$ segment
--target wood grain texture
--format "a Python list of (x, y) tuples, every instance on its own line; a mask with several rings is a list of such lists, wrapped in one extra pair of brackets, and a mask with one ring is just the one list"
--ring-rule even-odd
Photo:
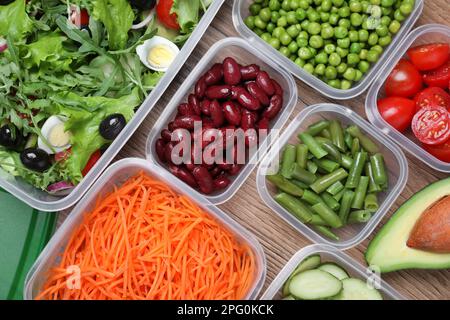
[[(267, 276), (264, 290), (295, 252), (311, 243), (268, 208), (261, 200), (256, 189), (255, 171), (233, 198), (219, 207), (249, 230), (254, 233), (264, 248), (267, 259)], [(191, 56), (165, 94), (115, 160), (127, 157), (145, 157), (145, 147), (147, 136), (155, 122), (169, 100), (182, 82), (212, 44), (219, 40), (229, 36), (238, 36), (232, 23), (231, 12), (233, 1), (227, 0)], [(440, 271), (422, 271), (410, 270), (383, 275), (384, 279), (406, 297), (412, 299), (450, 299), (450, 270)], [(407, 186), (375, 232), (384, 224), (399, 206), (416, 192), (430, 183), (448, 176), (447, 174), (440, 173), (429, 168), (413, 157), (407, 155), (409, 163), (409, 178)], [(357, 98), (346, 101), (334, 101), (323, 96), (297, 79), (299, 98), (298, 103), (292, 115), (294, 117), (304, 108), (313, 104), (325, 102), (334, 102), (348, 106), (366, 118), (364, 111), (365, 93)], [(429, 23), (437, 23), (449, 25), (448, 18), (450, 4), (449, 0), (428, 0), (416, 26)], [(356, 248), (346, 251), (350, 255), (364, 265), (363, 254), (369, 242), (373, 238), (374, 233)]]

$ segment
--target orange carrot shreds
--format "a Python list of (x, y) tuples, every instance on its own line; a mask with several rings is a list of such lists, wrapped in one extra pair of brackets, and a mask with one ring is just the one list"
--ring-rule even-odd
[(177, 194), (162, 182), (155, 180), (144, 173), (140, 173), (97, 203), (94, 209), (85, 215), (82, 223), (72, 235), (66, 248), (61, 257), (61, 263), (50, 271), (46, 282), (36, 299), (131, 299), (135, 300), (152, 299), (186, 299), (190, 300), (213, 299), (228, 299), (233, 300), (245, 298), (253, 283), (256, 271), (256, 262), (253, 252), (249, 246), (238, 241), (232, 233), (225, 228), (188, 198)]

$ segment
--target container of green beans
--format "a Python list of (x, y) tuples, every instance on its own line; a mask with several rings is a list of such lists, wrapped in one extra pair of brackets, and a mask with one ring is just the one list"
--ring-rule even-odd
[(270, 151), (262, 160), (257, 173), (257, 185), (260, 196), (268, 206), (300, 232), (316, 243), (326, 243), (342, 249), (348, 249), (362, 242), (374, 229), (393, 204), (406, 185), (408, 173), (407, 161), (401, 149), (354, 112), (343, 106), (332, 104), (320, 104), (306, 108), (299, 114), (275, 143)]
[(376, 77), (384, 64), (389, 61), (398, 46), (408, 33), (421, 14), (423, 7), (423, 0), (235, 0), (233, 10), (233, 20), (236, 28), (240, 34), (254, 45), (263, 50), (281, 65), (297, 77), (323, 94), (336, 99), (347, 99), (355, 97), (365, 91)]

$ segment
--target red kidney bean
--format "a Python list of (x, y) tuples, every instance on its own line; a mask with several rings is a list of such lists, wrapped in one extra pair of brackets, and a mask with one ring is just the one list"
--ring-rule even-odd
[(238, 174), (241, 170), (242, 169), (242, 165), (238, 164), (233, 164), (228, 172), (230, 176), (234, 176)]
[(218, 177), (213, 181), (214, 188), (217, 190), (222, 190), (228, 187), (231, 183), (230, 179), (229, 179), (224, 175), (222, 175)]
[(240, 83), (241, 81), (241, 73), (239, 65), (233, 58), (229, 57), (223, 61), (223, 72), (224, 82), (229, 85), (236, 85)]
[(265, 91), (260, 88), (256, 83), (257, 82), (249, 82), (246, 86), (247, 91), (254, 97), (258, 99), (260, 101), (263, 106), (268, 106), (270, 102), (269, 98), (265, 92)]
[(281, 110), (283, 101), (281, 96), (277, 95), (275, 95), (270, 99), (270, 103), (268, 107), (264, 111), (262, 115), (263, 117), (269, 119), (267, 120), (271, 120), (275, 118)]
[(221, 163), (217, 164), (217, 167), (221, 169), (222, 170), (227, 171), (231, 169), (232, 164), (227, 163), (223, 162), (225, 163)]
[(211, 86), (207, 88), (205, 93), (207, 98), (211, 100), (218, 99), (224, 99), (228, 98), (231, 94), (231, 87), (228, 85), (217, 85), (215, 86)]
[(251, 80), (255, 80), (260, 70), (260, 67), (254, 64), (246, 66), (242, 67), (241, 66), (240, 73), (241, 71), (242, 80), (246, 81)]
[(190, 186), (196, 189), (198, 185), (196, 179), (192, 173), (188, 170), (182, 167), (174, 165), (170, 165), (169, 167), (169, 171), (178, 178)]
[(215, 179), (216, 178), (220, 175), (222, 174), (223, 170), (217, 166), (216, 166), (210, 170), (211, 177)]
[(178, 115), (181, 116), (196, 115), (194, 110), (192, 109), (190, 105), (186, 103), (183, 103), (178, 106)]
[(268, 130), (269, 128), (269, 122), (270, 122), (267, 118), (263, 118), (258, 122), (257, 126), (259, 130)]
[(247, 109), (254, 111), (258, 110), (261, 108), (261, 104), (259, 100), (251, 95), (245, 88), (239, 87), (237, 89), (236, 87), (237, 95), (237, 100), (240, 104), (242, 106)]
[(155, 147), (156, 153), (160, 161), (164, 163), (166, 160), (165, 156), (166, 142), (162, 139), (158, 139), (156, 142)]
[(203, 149), (210, 144), (215, 141), (219, 133), (215, 131), (218, 129), (212, 128), (202, 128), (201, 132), (200, 133), (200, 137), (198, 133), (194, 135), (195, 142), (196, 141), (202, 142), (201, 143), (201, 148)]
[(191, 171), (196, 167), (196, 165), (192, 163), (186, 163), (185, 165), (188, 170)]
[(175, 146), (175, 143), (171, 142), (167, 144), (166, 144), (164, 152), (164, 157), (166, 162), (171, 163), (172, 163), (172, 152)]
[(215, 128), (212, 120), (209, 118), (204, 117), (203, 120), (203, 121), (202, 125), (203, 129)]
[(201, 110), (200, 101), (194, 94), (190, 94), (188, 98), (188, 103), (191, 107), (195, 113), (195, 114), (200, 115), (201, 115)]
[(210, 116), (210, 107), (211, 101), (206, 99), (204, 100), (202, 100), (200, 104), (202, 114), (208, 116)]
[(194, 177), (200, 189), (200, 191), (206, 194), (211, 194), (214, 190), (214, 185), (213, 180), (210, 173), (209, 172), (206, 168), (201, 166), (197, 166), (192, 172), (192, 174)]
[(247, 129), (245, 133), (245, 143), (247, 147), (251, 147), (257, 146), (258, 140), (258, 134), (256, 130), (252, 128), (248, 129)]
[(223, 69), (223, 65), (219, 63), (217, 63), (213, 65), (210, 70), (209, 69), (205, 75), (205, 81), (208, 86), (210, 86), (216, 84), (222, 80), (224, 74)]
[(233, 86), (231, 87), (231, 91), (230, 98), (233, 100), (237, 100), (239, 90), (242, 89), (238, 86)]
[(207, 85), (204, 77), (201, 77), (197, 82), (195, 86), (195, 95), (200, 99), (204, 97), (207, 87)]
[(256, 81), (256, 82), (260, 88), (264, 90), (267, 95), (272, 96), (275, 92), (275, 87), (272, 81), (267, 72), (263, 71), (261, 71), (257, 74)]
[(174, 120), (174, 128), (176, 129), (181, 128), (189, 130), (193, 130), (194, 128), (194, 123), (197, 122), (201, 122), (202, 120), (200, 116), (194, 115), (191, 115), (187, 116), (183, 116), (179, 117)]
[[(229, 139), (231, 144), (231, 140), (233, 137), (234, 139), (235, 130), (236, 130), (235, 126), (230, 125), (220, 128), (220, 129), (222, 135), (224, 149), (225, 147), (226, 149)], [(232, 141), (233, 143), (234, 141), (234, 140)]]
[(213, 100), (210, 105), (210, 112), (212, 121), (214, 126), (217, 128), (222, 126), (224, 122), (224, 114), (222, 108), (222, 107), (218, 101), (217, 100)]
[(231, 101), (227, 101), (222, 104), (223, 111), (225, 118), (229, 124), (237, 126), (240, 125), (242, 116), (240, 110), (236, 104)]
[(272, 79), (272, 82), (274, 86), (275, 90), (275, 94), (280, 95), (282, 98), (283, 96), (283, 90), (281, 86), (276, 80)]
[(168, 130), (171, 132), (175, 129), (174, 122), (175, 121), (172, 121), (168, 123)]
[(168, 129), (164, 129), (161, 131), (161, 135), (162, 139), (166, 142), (170, 142), (172, 138), (172, 134)]
[(190, 142), (190, 134), (186, 134), (189, 133), (184, 130), (186, 129), (180, 128), (176, 129), (171, 133), (171, 141), (175, 142), (179, 142), (183, 141), (186, 142)]
[(253, 112), (244, 109), (243, 113), (242, 111), (242, 116), (240, 125), (243, 130), (248, 130), (246, 129), (254, 128), (256, 124), (257, 119), (257, 115)]

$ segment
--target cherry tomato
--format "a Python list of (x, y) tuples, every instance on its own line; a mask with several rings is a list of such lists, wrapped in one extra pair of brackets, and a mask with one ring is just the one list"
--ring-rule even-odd
[(424, 107), (437, 105), (438, 106), (443, 107), (450, 111), (450, 95), (444, 90), (438, 87), (432, 87), (425, 89), (418, 94), (415, 98), (416, 108), (417, 111)]
[(437, 145), (430, 145), (424, 144), (422, 145), (423, 149), (427, 151), (429, 153), (440, 160), (446, 162), (450, 162), (450, 141), (446, 141), (445, 143)]
[(160, 0), (157, 5), (156, 8), (157, 15), (159, 20), (167, 27), (171, 29), (179, 30), (180, 28), (179, 24), (178, 23), (177, 16), (175, 13), (171, 13), (171, 11), (173, 4), (174, 0)]
[(450, 80), (450, 58), (448, 61), (436, 69), (429, 71), (428, 71), (423, 74), (423, 80), (428, 86), (433, 87), (439, 87), (445, 89), (448, 87)]
[(407, 53), (408, 56), (417, 69), (422, 71), (427, 70), (431, 70), (437, 68), (446, 62), (448, 58), (450, 52), (448, 44), (442, 43), (437, 43), (431, 44), (417, 46), (410, 49)]
[(443, 107), (436, 105), (430, 105), (419, 110), (415, 115), (412, 121), (412, 131), (418, 140), (423, 143), (431, 145), (435, 145), (443, 143), (450, 138), (450, 119), (449, 112)]
[(386, 95), (389, 96), (411, 97), (418, 93), (422, 87), (422, 79), (421, 75), (414, 65), (407, 60), (401, 59), (397, 65), (394, 68), (391, 73), (388, 77), (385, 84)]
[(378, 109), (383, 119), (396, 129), (401, 132), (405, 131), (410, 125), (415, 113), (416, 107), (415, 102), (409, 99), (401, 97), (387, 97), (389, 98), (382, 99), (378, 101)]
[(99, 160), (101, 157), (101, 152), (102, 151), (98, 150), (97, 151), (93, 153), (88, 161), (88, 162), (82, 172), (82, 176), (86, 176), (88, 173), (95, 165)]
[(71, 153), (71, 148), (68, 149), (60, 152), (59, 152), (55, 154), (55, 161), (58, 162), (66, 160), (70, 157)]

